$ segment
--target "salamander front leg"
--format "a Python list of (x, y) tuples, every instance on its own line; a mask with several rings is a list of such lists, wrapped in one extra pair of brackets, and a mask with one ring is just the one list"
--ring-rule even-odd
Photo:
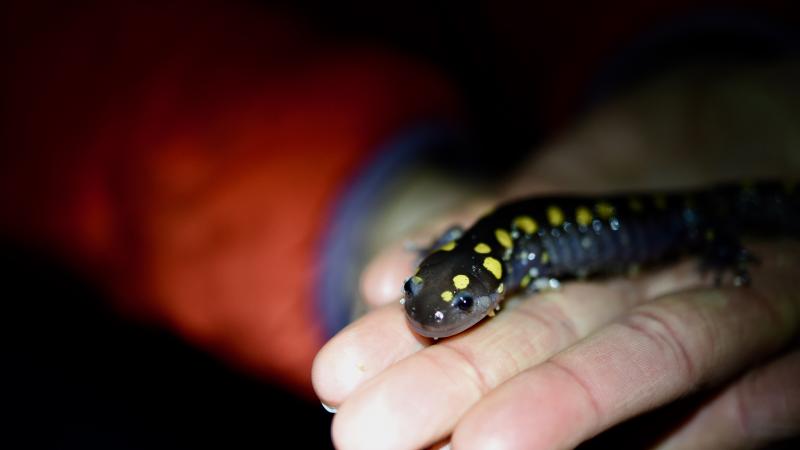
[(421, 246), (415, 243), (408, 241), (404, 243), (406, 250), (418, 253), (421, 259), (437, 250), (442, 248), (447, 249), (448, 244), (456, 240), (462, 236), (464, 232), (464, 228), (456, 225), (447, 229), (442, 235), (437, 238), (428, 246)]
[(534, 278), (527, 274), (523, 279), (521, 285), (522, 289), (528, 294), (532, 294), (544, 291), (552, 291), (559, 290), (561, 286), (561, 283), (559, 279), (552, 277), (539, 276)]

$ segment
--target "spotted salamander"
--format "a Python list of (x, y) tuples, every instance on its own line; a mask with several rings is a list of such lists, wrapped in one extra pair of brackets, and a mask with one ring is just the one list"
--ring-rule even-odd
[(405, 281), (403, 302), (408, 321), (414, 331), (426, 337), (441, 338), (460, 333), (495, 312), (504, 297), (520, 291), (534, 292), (557, 287), (562, 280), (601, 274), (623, 273), (641, 265), (663, 262), (685, 254), (700, 255), (702, 267), (715, 272), (718, 283), (723, 272), (732, 272), (735, 284), (746, 284), (748, 280), (746, 267), (753, 259), (738, 241), (744, 235), (774, 236), (779, 235), (800, 237), (800, 194), (794, 182), (765, 182), (718, 185), (706, 190), (609, 195), (601, 197), (562, 196), (526, 198), (501, 205), (465, 230), (453, 229), (444, 235), (421, 262), (416, 273)]

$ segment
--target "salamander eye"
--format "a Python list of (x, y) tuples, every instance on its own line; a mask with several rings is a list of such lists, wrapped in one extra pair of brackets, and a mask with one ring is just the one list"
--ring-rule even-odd
[(412, 283), (411, 277), (405, 281), (405, 282), (403, 286), (403, 290), (406, 295), (409, 296), (413, 296)]
[(474, 303), (473, 297), (468, 294), (460, 294), (456, 302), (456, 306), (463, 311), (469, 311), (472, 307)]
[(404, 294), (408, 297), (412, 297), (418, 295), (422, 287), (423, 280), (418, 276), (413, 276), (408, 279), (404, 282), (403, 288)]

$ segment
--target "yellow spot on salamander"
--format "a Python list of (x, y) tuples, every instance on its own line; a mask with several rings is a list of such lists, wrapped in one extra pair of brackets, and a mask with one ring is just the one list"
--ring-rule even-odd
[(440, 247), (440, 250), (449, 251), (450, 251), (455, 248), (456, 244), (455, 241), (452, 241), (445, 244)]
[(504, 291), (504, 284), (502, 283), (501, 282), (496, 291), (497, 293), (502, 294)]
[(628, 205), (630, 209), (634, 212), (638, 213), (642, 211), (643, 211), (643, 205), (639, 199), (634, 197), (633, 197), (628, 200)]
[(603, 219), (608, 219), (612, 217), (615, 213), (615, 208), (607, 202), (600, 202), (595, 205), (595, 209), (599, 217)]
[(662, 210), (666, 208), (666, 197), (662, 194), (655, 194), (653, 197), (653, 202), (656, 208)]
[(543, 251), (541, 255), (541, 260), (543, 264), (547, 264), (550, 260), (549, 252)]
[(564, 220), (564, 216), (563, 211), (559, 208), (555, 206), (550, 206), (547, 210), (547, 215), (549, 223), (553, 226), (559, 226), (563, 224)]
[(490, 256), (485, 258), (483, 262), (483, 266), (488, 270), (498, 279), (502, 279), (502, 266), (500, 262), (496, 259)]
[(454, 286), (458, 289), (465, 289), (469, 284), (469, 279), (466, 275), (460, 274), (457, 275), (453, 277), (453, 282)]
[(484, 243), (478, 243), (474, 248), (474, 252), (481, 254), (487, 254), (491, 252), (491, 248), (486, 244)]
[(443, 291), (441, 294), (442, 301), (449, 302), (451, 301), (453, 297), (453, 293), (449, 291)]
[(508, 249), (512, 248), (512, 241), (510, 236), (508, 232), (503, 229), (495, 229), (495, 236), (498, 242), (504, 247)]
[(525, 288), (530, 284), (531, 280), (531, 276), (527, 274), (522, 278), (520, 286), (521, 285), (522, 288)]
[(417, 276), (413, 276), (411, 280), (412, 280), (412, 283), (416, 284), (420, 284), (424, 281), (423, 280), (421, 277)]
[(523, 231), (523, 232), (527, 234), (531, 234), (535, 233), (538, 229), (538, 225), (535, 220), (528, 216), (520, 216), (513, 219), (512, 225)]
[(588, 226), (591, 222), (593, 220), (593, 216), (589, 209), (583, 206), (581, 206), (576, 209), (576, 221), (579, 225), (584, 226)]

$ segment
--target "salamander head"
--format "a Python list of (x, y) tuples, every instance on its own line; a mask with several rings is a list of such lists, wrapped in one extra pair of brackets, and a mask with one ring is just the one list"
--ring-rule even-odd
[(501, 299), (503, 290), (501, 280), (481, 265), (482, 258), (469, 252), (449, 251), (439, 251), (430, 255), (421, 263), (419, 271), (404, 283), (404, 304), (408, 322), (414, 331), (424, 336), (438, 338), (450, 336), (465, 330), (481, 320), (494, 308)]

